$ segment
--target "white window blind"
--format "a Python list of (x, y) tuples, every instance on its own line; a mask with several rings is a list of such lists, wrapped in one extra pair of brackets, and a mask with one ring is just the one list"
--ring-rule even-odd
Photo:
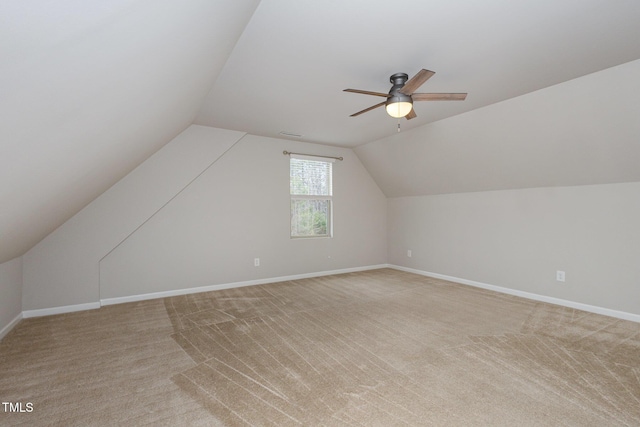
[(332, 181), (332, 162), (305, 158), (298, 158), (291, 156), (290, 161), (290, 184), (291, 206), (291, 238), (306, 237), (331, 237)]

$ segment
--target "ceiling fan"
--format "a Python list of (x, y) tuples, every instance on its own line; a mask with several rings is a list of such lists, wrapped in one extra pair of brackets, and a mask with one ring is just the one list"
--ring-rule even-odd
[(397, 73), (390, 76), (390, 81), (393, 85), (388, 94), (384, 93), (352, 89), (344, 89), (345, 92), (350, 92), (384, 97), (387, 98), (384, 102), (377, 104), (353, 114), (349, 117), (354, 117), (385, 105), (387, 113), (394, 118), (398, 118), (405, 117), (409, 120), (417, 116), (413, 108), (413, 101), (465, 100), (467, 93), (414, 93), (417, 89), (436, 73), (432, 71), (423, 69), (410, 79), (406, 73)]

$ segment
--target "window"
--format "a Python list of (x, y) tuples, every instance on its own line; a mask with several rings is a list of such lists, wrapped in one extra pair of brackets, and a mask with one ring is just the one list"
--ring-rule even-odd
[(332, 163), (330, 162), (291, 156), (290, 161), (291, 231), (291, 238), (312, 237), (330, 237), (332, 233), (331, 219), (332, 215)]

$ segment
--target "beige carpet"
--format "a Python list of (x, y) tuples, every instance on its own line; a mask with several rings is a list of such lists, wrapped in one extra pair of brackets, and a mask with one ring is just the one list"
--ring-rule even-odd
[(33, 402), (33, 413), (4, 413), (0, 406), (0, 425), (274, 425), (381, 426), (466, 425), (640, 426), (640, 324), (513, 297), (388, 269), (370, 271), (205, 293), (107, 307), (97, 310), (22, 321), (0, 344), (0, 400), (11, 402)]

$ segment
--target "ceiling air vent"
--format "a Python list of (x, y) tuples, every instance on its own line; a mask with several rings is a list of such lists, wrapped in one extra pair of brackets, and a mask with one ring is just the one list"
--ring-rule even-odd
[(282, 131), (279, 132), (280, 135), (288, 137), (301, 138), (303, 135), (290, 132)]

